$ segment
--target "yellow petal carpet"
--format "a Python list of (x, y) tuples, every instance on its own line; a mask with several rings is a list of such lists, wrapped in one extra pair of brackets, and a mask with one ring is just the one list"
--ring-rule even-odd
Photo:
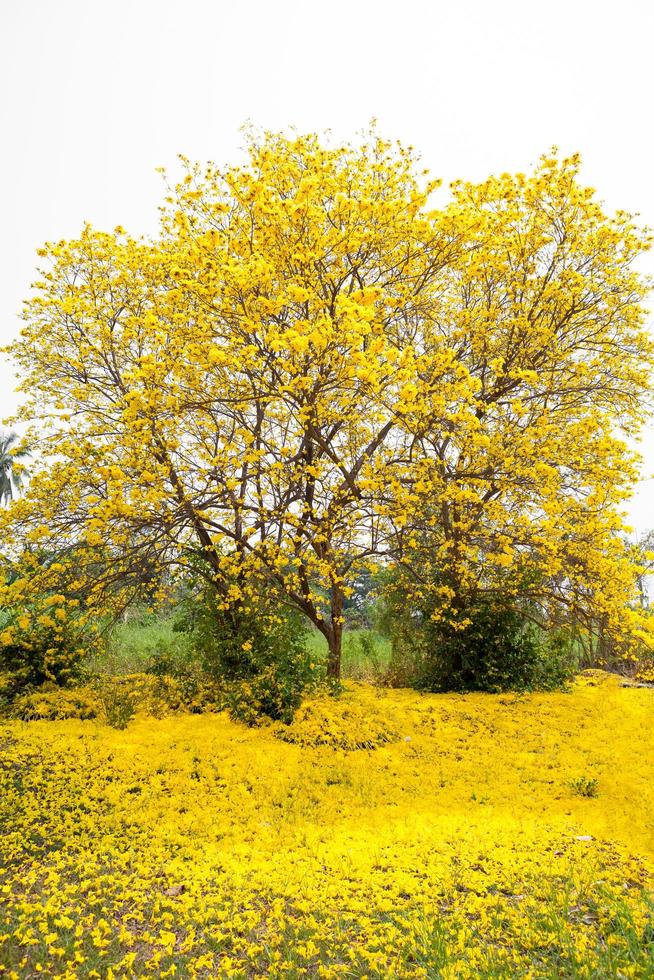
[(138, 717), (122, 732), (92, 720), (5, 722), (0, 728), (0, 975), (11, 977), (256, 977), (654, 977), (654, 917), (651, 899), (654, 846), (654, 689), (624, 687), (618, 678), (591, 672), (565, 693), (524, 695), (424, 695), (350, 683), (341, 698), (317, 697), (303, 705), (292, 726), (245, 727), (220, 714)]

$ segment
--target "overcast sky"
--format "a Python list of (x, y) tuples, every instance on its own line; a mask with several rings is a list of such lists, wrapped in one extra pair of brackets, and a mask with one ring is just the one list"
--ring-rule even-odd
[[(284, 0), (111, 0), (0, 0), (0, 109), (2, 213), (0, 248), (0, 341), (9, 340), (19, 329), (18, 312), (35, 276), (36, 250), (43, 241), (76, 236), (85, 220), (108, 230), (122, 223), (133, 235), (154, 230), (162, 188), (157, 165), (175, 169), (177, 153), (202, 161), (234, 159), (242, 142), (239, 129), (248, 120), (263, 128), (331, 129), (336, 138), (353, 137), (375, 116), (382, 134), (416, 146), (435, 177), (481, 179), (493, 172), (527, 169), (552, 144), (583, 154), (584, 176), (609, 207), (639, 212), (644, 222), (654, 226), (652, 54), (654, 50), (654, 5), (650, 0), (611, 2), (496, 0), (325, 0), (319, 2)], [(653, 526), (653, 480), (642, 481), (629, 512), (637, 530)], [(0, 360), (0, 418), (17, 408), (12, 369), (5, 359)], [(654, 428), (645, 438), (646, 476), (654, 470)], [(654, 256), (648, 256), (647, 270), (654, 274)]]

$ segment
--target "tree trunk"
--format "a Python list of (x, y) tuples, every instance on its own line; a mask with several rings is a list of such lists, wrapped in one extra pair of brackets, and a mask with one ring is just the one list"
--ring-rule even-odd
[(337, 583), (333, 583), (332, 588), (331, 617), (330, 629), (326, 632), (329, 650), (327, 668), (327, 677), (340, 681), (341, 673), (342, 633), (343, 594), (340, 587)]
[(341, 659), (342, 631), (335, 632), (332, 628), (327, 638), (329, 651), (328, 653), (327, 672), (327, 677), (340, 681), (341, 671)]

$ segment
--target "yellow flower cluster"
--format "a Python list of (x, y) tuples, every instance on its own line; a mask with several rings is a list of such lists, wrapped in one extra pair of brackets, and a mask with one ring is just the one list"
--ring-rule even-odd
[(654, 660), (648, 658), (639, 665), (635, 677), (636, 682), (654, 684)]
[[(426, 695), (351, 685), (338, 701), (314, 699), (280, 740), (278, 725), (251, 730), (217, 714), (137, 718), (122, 732), (93, 721), (9, 722), (0, 729), (0, 976), (101, 977), (444, 977), (648, 976), (651, 969), (654, 782), (652, 778), (654, 693), (594, 673), (565, 694), (511, 695)], [(322, 743), (311, 731), (321, 723), (333, 733)], [(579, 785), (593, 785), (593, 797), (574, 791)], [(345, 752), (357, 741), (378, 746)], [(351, 727), (350, 743), (340, 736)]]
[(15, 699), (11, 707), (11, 715), (26, 720), (61, 720), (70, 718), (85, 719), (95, 718), (100, 714), (101, 706), (95, 692), (82, 686), (74, 689), (45, 686), (37, 691), (26, 693)]
[[(15, 699), (11, 706), (11, 716), (25, 721), (40, 720), (88, 719), (97, 718), (108, 723), (121, 705), (129, 708), (129, 716), (138, 715), (160, 717), (173, 711), (182, 710), (197, 712), (223, 707), (224, 696), (216, 684), (206, 679), (198, 679), (184, 688), (171, 677), (135, 673), (96, 679), (92, 684), (69, 688), (45, 685), (34, 691), (26, 693)], [(11, 676), (0, 673), (0, 696), (3, 689), (3, 678)]]
[(331, 704), (322, 699), (316, 699), (305, 702), (296, 713), (292, 724), (276, 726), (276, 736), (284, 741), (307, 747), (327, 746), (348, 752), (363, 749), (374, 749), (383, 744), (397, 740), (398, 736), (396, 728), (382, 712), (373, 709), (365, 695), (365, 688), (361, 689), (359, 698), (344, 705), (338, 702)]

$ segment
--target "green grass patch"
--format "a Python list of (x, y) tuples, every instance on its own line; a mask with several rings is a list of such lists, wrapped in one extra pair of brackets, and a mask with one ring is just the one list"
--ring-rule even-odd
[[(344, 678), (372, 682), (379, 680), (389, 665), (391, 654), (391, 644), (388, 638), (369, 630), (358, 628), (344, 631), (342, 655), (342, 674)], [(309, 634), (309, 647), (322, 662), (326, 663), (327, 655), (327, 644), (325, 638), (315, 630)]]
[[(189, 635), (174, 629), (175, 617), (143, 611), (116, 625), (113, 629), (105, 651), (95, 656), (90, 665), (93, 671), (105, 674), (125, 674), (142, 672), (158, 657), (164, 656), (181, 664), (191, 661), (194, 657)], [(342, 672), (344, 678), (374, 682), (379, 680), (388, 666), (391, 654), (390, 640), (370, 630), (358, 628), (344, 631), (343, 641)], [(326, 664), (327, 656), (327, 644), (323, 635), (313, 630), (307, 635), (307, 647), (319, 663)]]

